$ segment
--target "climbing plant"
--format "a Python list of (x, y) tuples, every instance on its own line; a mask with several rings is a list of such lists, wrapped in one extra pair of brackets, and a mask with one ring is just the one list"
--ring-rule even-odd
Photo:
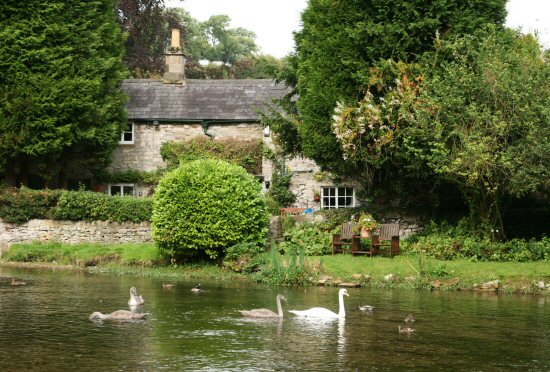
[(198, 137), (185, 141), (175, 141), (164, 143), (161, 148), (161, 156), (168, 164), (168, 169), (175, 169), (179, 164), (199, 159), (212, 158), (221, 159), (240, 166), (246, 169), (249, 174), (262, 174), (262, 142), (258, 140), (242, 140), (233, 138), (221, 139), (211, 139), (207, 137)]

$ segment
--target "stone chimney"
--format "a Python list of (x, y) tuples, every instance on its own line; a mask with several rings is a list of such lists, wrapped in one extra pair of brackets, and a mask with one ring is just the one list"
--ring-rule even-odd
[(180, 39), (180, 29), (172, 29), (171, 46), (166, 50), (165, 55), (166, 64), (163, 79), (163, 83), (168, 84), (183, 84), (185, 77), (184, 69), (185, 61), (183, 50)]

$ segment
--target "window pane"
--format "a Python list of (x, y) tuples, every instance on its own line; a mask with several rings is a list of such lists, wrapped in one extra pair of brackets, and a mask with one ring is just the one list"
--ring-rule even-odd
[(121, 195), (121, 187), (119, 186), (114, 185), (110, 187), (110, 194), (113, 195)]
[(133, 194), (134, 187), (132, 186), (123, 186), (123, 195), (128, 196), (132, 196)]

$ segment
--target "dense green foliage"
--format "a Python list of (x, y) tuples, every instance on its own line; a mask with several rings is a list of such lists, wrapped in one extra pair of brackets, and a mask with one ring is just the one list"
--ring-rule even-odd
[(257, 140), (251, 140), (225, 139), (215, 140), (205, 137), (197, 137), (186, 141), (176, 142), (167, 142), (162, 145), (161, 150), (161, 155), (168, 164), (168, 168), (172, 169), (183, 163), (199, 159), (212, 158), (224, 160), (242, 167), (246, 169), (250, 174), (262, 174), (262, 142)]
[(273, 72), (272, 75), (276, 82), (284, 84), (288, 91), (286, 95), (279, 99), (273, 101), (266, 111), (260, 113), (261, 121), (264, 127), (269, 127), (272, 133), (272, 137), (275, 143), (280, 149), (284, 156), (294, 156), (302, 153), (302, 142), (298, 128), (302, 123), (297, 106), (297, 78), (298, 58), (292, 54), (282, 59), (281, 67)]
[(162, 168), (152, 171), (147, 171), (131, 170), (113, 173), (106, 172), (102, 174), (98, 178), (101, 182), (110, 183), (141, 183), (156, 184), (164, 174), (166, 170)]
[(504, 202), (539, 191), (541, 201), (550, 179), (550, 84), (550, 65), (544, 60), (538, 43), (532, 36), (522, 36), (516, 32), (484, 28), (473, 35), (445, 40), (437, 40), (438, 47), (429, 67), (427, 62), (421, 65), (387, 64), (389, 70), (394, 69), (397, 83), (385, 84), (381, 79), (376, 82), (386, 94), (382, 99), (368, 93), (357, 107), (337, 106), (333, 128), (348, 160), (369, 165), (376, 169), (383, 169), (389, 163), (399, 162), (401, 166), (420, 174), (431, 174), (442, 182), (453, 184), (461, 190), (469, 206), (473, 222), (488, 230), (498, 230), (501, 237), (506, 237), (506, 228), (503, 214), (506, 208)]
[(137, 198), (129, 196), (112, 196), (107, 194), (87, 191), (67, 191), (60, 196), (57, 205), (52, 211), (52, 218), (59, 220), (94, 220), (119, 222), (128, 221), (136, 222), (147, 221), (151, 220), (153, 202), (152, 198)]
[(281, 255), (277, 250), (271, 248), (271, 251), (257, 257), (257, 267), (256, 271), (252, 273), (252, 277), (258, 282), (273, 285), (297, 285), (310, 284), (313, 278), (318, 275), (317, 268), (309, 264), (303, 252), (296, 254), (285, 256)]
[[(308, 221), (302, 223), (286, 224), (283, 233), (283, 241), (278, 244), (278, 249), (288, 255), (297, 255), (301, 252), (308, 256), (318, 256), (332, 253), (332, 231), (327, 231), (322, 229), (314, 223)], [(285, 218), (285, 220), (290, 220), (294, 219), (290, 216)]]
[(265, 248), (254, 243), (239, 243), (226, 249), (226, 254), (223, 261), (223, 265), (234, 272), (250, 273), (255, 272), (258, 268), (260, 260), (259, 259), (259, 255), (264, 252)]
[(475, 261), (505, 261), (522, 262), (543, 260), (550, 261), (550, 238), (544, 237), (539, 240), (514, 239), (504, 242), (497, 241), (481, 236), (473, 235), (469, 229), (460, 224), (456, 226), (451, 226), (444, 224), (438, 225), (433, 223), (425, 227), (424, 231), (408, 239), (403, 246), (403, 252), (422, 252), (431, 257), (444, 260), (451, 260), (459, 258), (465, 258)]
[(302, 15), (303, 28), (296, 35), (298, 62), (297, 72), (299, 97), (298, 104), (303, 121), (299, 128), (303, 153), (325, 168), (339, 174), (353, 169), (353, 164), (342, 161), (341, 150), (331, 130), (331, 116), (337, 101), (354, 102), (371, 86), (372, 68), (381, 60), (391, 59), (412, 62), (434, 48), (433, 42), (437, 32), (443, 37), (470, 33), (486, 23), (504, 24), (506, 0), (445, 1), (403, 0), (392, 1), (384, 0), (346, 0), (342, 1), (312, 0)]
[(286, 207), (290, 207), (296, 199), (296, 196), (290, 190), (290, 185), (293, 173), (289, 172), (285, 164), (283, 156), (274, 152), (264, 145), (263, 154), (265, 158), (271, 161), (273, 166), (270, 184), (266, 194), (266, 198), (268, 203), (268, 209), (270, 214), (275, 215), (280, 215), (280, 209)]
[(161, 180), (156, 190), (153, 217), (153, 238), (163, 254), (175, 260), (205, 253), (212, 258), (224, 255), (227, 248), (239, 243), (265, 244), (268, 222), (265, 202), (259, 182), (241, 167), (221, 160), (204, 159), (185, 163), (169, 173)]
[(9, 186), (16, 186), (17, 176), (23, 184), (27, 185), (29, 173), (40, 175), (48, 187), (65, 186), (68, 178), (80, 178), (103, 169), (108, 163), (110, 155), (120, 137), (121, 126), (125, 120), (124, 102), (125, 98), (121, 85), (125, 70), (122, 60), (124, 37), (116, 21), (114, 0), (68, 2), (59, 0), (45, 1), (31, 0), (23, 2), (12, 0), (0, 2), (0, 103), (0, 165)]
[(25, 188), (19, 189), (0, 189), (0, 217), (3, 221), (11, 223), (23, 223), (33, 219), (82, 220), (97, 220), (118, 222), (129, 221), (138, 222), (151, 220), (153, 199), (147, 198), (121, 197), (87, 191), (41, 190), (33, 190)]
[(51, 218), (51, 210), (57, 203), (62, 191), (50, 190), (37, 191), (25, 188), (18, 189), (12, 188), (0, 189), (0, 217), (4, 222), (13, 223), (23, 223), (33, 219), (44, 219)]

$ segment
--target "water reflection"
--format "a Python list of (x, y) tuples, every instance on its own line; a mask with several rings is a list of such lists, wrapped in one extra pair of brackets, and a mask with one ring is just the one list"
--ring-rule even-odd
[[(406, 370), (412, 369), (429, 370), (550, 370), (550, 358), (547, 351), (550, 346), (550, 303), (546, 297), (467, 293), (350, 289), (346, 304), (347, 314), (345, 319), (330, 320), (295, 317), (286, 310), (283, 319), (259, 319), (242, 317), (238, 309), (272, 308), (276, 293), (283, 293), (287, 299), (287, 308), (305, 309), (315, 306), (336, 309), (337, 288), (273, 288), (242, 282), (203, 282), (204, 291), (197, 296), (190, 291), (197, 283), (179, 282), (168, 290), (156, 279), (75, 273), (30, 271), (0, 268), (0, 371), (138, 370), (143, 371), (172, 370)], [(108, 312), (128, 308), (128, 289), (136, 286), (146, 301), (136, 311), (152, 313), (148, 320), (133, 322), (90, 322), (87, 317), (94, 311)], [(416, 316), (414, 335), (400, 334), (396, 329), (410, 312)], [(26, 281), (27, 286), (10, 286), (11, 276)], [(376, 306), (372, 313), (359, 312), (359, 304)]]

